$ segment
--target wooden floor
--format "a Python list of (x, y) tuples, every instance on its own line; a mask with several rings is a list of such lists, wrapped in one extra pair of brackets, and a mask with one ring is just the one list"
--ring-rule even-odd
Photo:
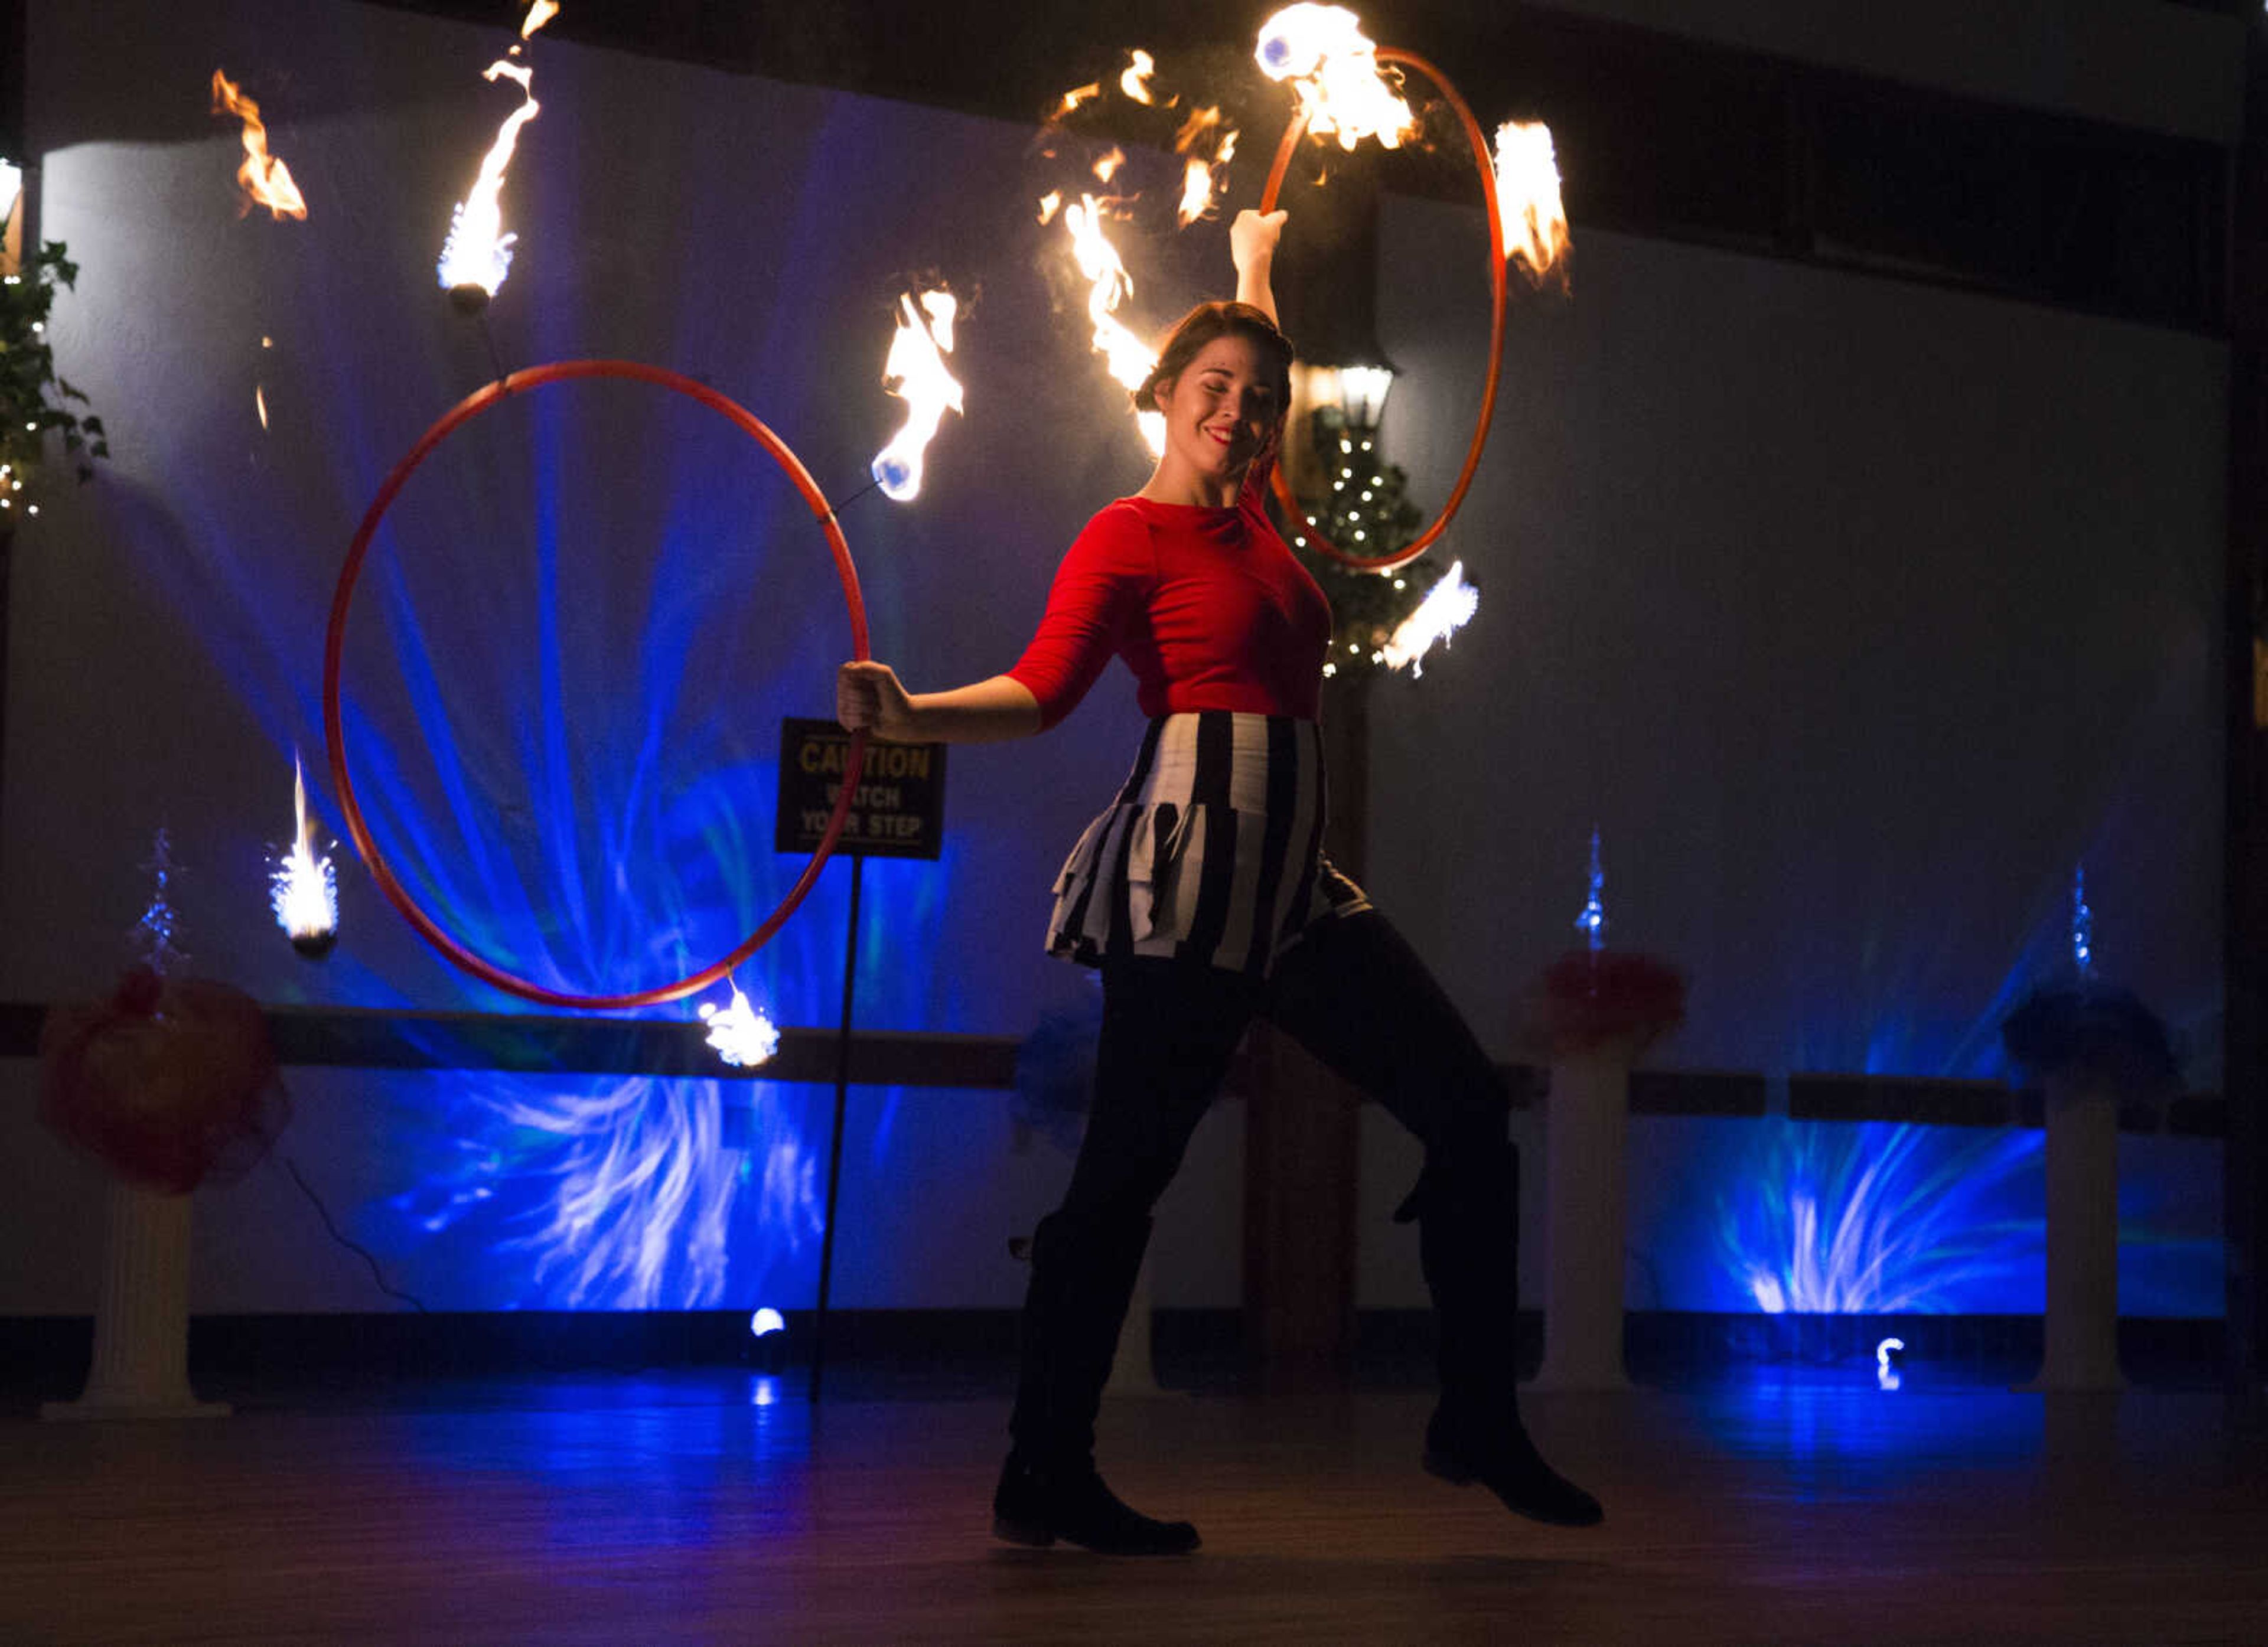
[(2043, 1401), (1989, 1388), (1875, 1390), (1869, 1376), (1822, 1372), (1607, 1398), (1530, 1398), (1530, 1423), (1549, 1453), (1606, 1501), (1607, 1525), (1583, 1533), (1535, 1527), (1416, 1469), (1424, 1395), (1395, 1390), (1306, 1405), (1263, 1406), (1225, 1396), (1113, 1400), (1102, 1452), (1113, 1484), (1141, 1508), (1195, 1518), (1206, 1541), (1197, 1555), (1144, 1562), (994, 1545), (986, 1511), (1005, 1413), (998, 1399), (832, 1400), (814, 1412), (789, 1381), (717, 1371), (404, 1390), (249, 1405), (225, 1421), (85, 1426), (0, 1418), (0, 1643), (2268, 1643), (2268, 1504), (2259, 1445), (2228, 1438), (2217, 1393), (2136, 1391), (2110, 1401)]

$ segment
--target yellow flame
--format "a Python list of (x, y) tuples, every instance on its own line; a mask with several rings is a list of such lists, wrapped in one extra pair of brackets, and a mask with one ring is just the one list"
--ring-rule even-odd
[(1219, 126), (1221, 118), (1219, 110), (1216, 106), (1193, 109), (1177, 132), (1174, 147), (1177, 154), (1188, 154), (1213, 129)]
[(886, 495), (901, 503), (913, 499), (921, 489), (925, 448), (937, 431), (945, 410), (964, 411), (962, 386), (948, 372), (942, 357), (953, 351), (957, 301), (947, 290), (932, 290), (920, 294), (918, 311), (914, 298), (902, 295), (896, 330), (886, 361), (882, 381), (887, 391), (908, 403), (906, 423), (873, 460), (870, 471)]
[(1541, 122), (1505, 122), (1496, 133), (1494, 169), (1507, 262), (1524, 266), (1532, 278), (1539, 281), (1558, 266), (1563, 281), (1565, 273), (1559, 261), (1570, 246), (1569, 228), (1561, 198), (1561, 182), (1549, 127)]
[(1303, 1), (1273, 13), (1262, 26), (1255, 57), (1270, 78), (1291, 81), (1313, 136), (1336, 136), (1343, 148), (1351, 151), (1366, 136), (1376, 136), (1383, 147), (1394, 149), (1418, 131), (1416, 116), (1376, 62), (1374, 44), (1362, 33), (1359, 18), (1345, 8)]
[(240, 94), (239, 88), (217, 68), (211, 79), (212, 113), (234, 114), (243, 121), (242, 143), (245, 157), (236, 176), (247, 196), (239, 215), (247, 214), (254, 205), (268, 207), (276, 220), (287, 217), (304, 221), (309, 214), (304, 199), (284, 161), (268, 153), (265, 129), (255, 101)]
[(1063, 198), (1059, 191), (1051, 191), (1041, 199), (1038, 221), (1043, 225), (1051, 222), (1062, 207)]
[[(1238, 133), (1231, 129), (1222, 136), (1214, 158), (1209, 162), (1192, 155), (1185, 163), (1183, 190), (1177, 211), (1177, 224), (1183, 228), (1201, 217), (1213, 215), (1219, 192), (1226, 186), (1227, 167), (1234, 154)], [(1188, 141), (1193, 141), (1192, 129), (1197, 125), (1196, 116), (1183, 129), (1182, 141), (1177, 141), (1177, 150), (1185, 153)], [(1218, 111), (1200, 111), (1213, 117), (1206, 125), (1218, 122)]]
[(307, 808), (303, 770), (295, 756), (295, 838), (292, 849), (271, 874), (271, 906), (278, 923), (294, 941), (325, 938), (335, 932), (337, 923), (335, 874), (330, 857), (318, 853)]
[(269, 426), (269, 414), (264, 397), (264, 386), (255, 385), (255, 407), (261, 426), (266, 431)]
[(504, 121), (494, 143), (484, 157), (473, 187), (455, 209), (438, 267), (439, 283), (446, 289), (475, 284), (493, 296), (507, 276), (517, 235), (502, 231), (500, 193), (520, 128), (537, 114), (540, 107), (532, 93), (532, 69), (500, 59), (490, 65), (482, 77), (490, 82), (509, 77), (521, 86), (525, 101)]
[(1100, 95), (1101, 89), (1100, 82), (1093, 82), (1069, 91), (1063, 96), (1050, 118), (1059, 119), (1075, 110), (1084, 103)]
[(1094, 175), (1101, 181), (1108, 183), (1123, 164), (1126, 157), (1122, 150), (1115, 147), (1095, 162), (1093, 167)]
[(558, 15), (561, 8), (556, 0), (532, 0), (519, 32), (521, 40), (526, 40)]
[(1155, 71), (1154, 59), (1146, 51), (1137, 48), (1130, 51), (1130, 65), (1120, 77), (1119, 87), (1126, 96), (1146, 106), (1155, 101), (1147, 83)]
[(1437, 639), (1446, 645), (1451, 635), (1470, 619), (1477, 609), (1478, 591), (1463, 581), (1462, 561), (1454, 562), (1417, 608), (1399, 624), (1382, 649), (1380, 660), (1394, 670), (1410, 665), (1413, 678), (1423, 675), (1418, 662)]
[[(1083, 195), (1079, 202), (1064, 207), (1062, 215), (1080, 272), (1090, 283), (1087, 313), (1094, 326), (1092, 348), (1103, 357), (1112, 378), (1130, 391), (1138, 388), (1155, 364), (1156, 353), (1116, 318), (1116, 311), (1133, 290), (1130, 276), (1101, 226), (1101, 203), (1093, 195)], [(1157, 411), (1137, 413), (1137, 422), (1154, 458), (1164, 450), (1164, 419)]]

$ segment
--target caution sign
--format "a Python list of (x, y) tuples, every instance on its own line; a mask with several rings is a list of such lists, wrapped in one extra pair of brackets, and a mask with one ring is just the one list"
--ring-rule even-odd
[[(869, 738), (859, 779), (836, 850), (860, 854), (936, 859), (940, 856), (944, 826), (945, 745), (888, 742)], [(851, 736), (833, 721), (787, 718), (783, 720), (775, 846), (779, 852), (810, 852), (817, 848), (841, 794)]]

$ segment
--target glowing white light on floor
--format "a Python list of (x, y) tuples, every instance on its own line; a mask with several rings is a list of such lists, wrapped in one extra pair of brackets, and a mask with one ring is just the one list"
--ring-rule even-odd
[(708, 1027), (707, 1040), (725, 1062), (734, 1067), (755, 1067), (768, 1062), (776, 1053), (779, 1038), (777, 1029), (763, 1013), (757, 1011), (734, 982), (730, 1003), (721, 1008), (711, 1002), (701, 1004), (698, 1015)]
[(1905, 1348), (1902, 1340), (1891, 1336), (1881, 1341), (1875, 1349), (1879, 1386), (1883, 1390), (1895, 1390), (1900, 1387), (1902, 1381), (1901, 1372), (1892, 1361), (1893, 1353), (1903, 1353)]
[(1383, 647), (1380, 661), (1394, 670), (1410, 665), (1413, 678), (1423, 675), (1418, 661), (1437, 640), (1446, 645), (1452, 634), (1472, 618), (1477, 607), (1478, 590), (1463, 581), (1462, 562), (1454, 562), (1412, 614), (1403, 620)]

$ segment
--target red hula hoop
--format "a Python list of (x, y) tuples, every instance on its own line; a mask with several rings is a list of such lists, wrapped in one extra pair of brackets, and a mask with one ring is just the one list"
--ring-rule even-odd
[[(1491, 328), (1488, 369), (1477, 420), (1462, 471), (1441, 511), (1410, 545), (1390, 554), (1363, 557), (1330, 544), (1307, 520), (1306, 511), (1292, 493), (1282, 463), (1273, 471), (1273, 490), (1289, 519), (1301, 524), (1309, 547), (1358, 570), (1385, 570), (1420, 556), (1438, 540), (1464, 499), (1487, 439), (1499, 384), (1506, 308), (1506, 249), (1492, 162), (1485, 136), (1469, 108), (1440, 70), (1424, 59), (1408, 52), (1381, 47), (1374, 52), (1378, 61), (1414, 70), (1432, 82), (1454, 113), (1469, 143), (1482, 185), (1491, 246)], [(1304, 113), (1296, 114), (1284, 132), (1258, 209), (1263, 214), (1275, 209), (1292, 157), (1307, 126)]]
[(562, 381), (592, 377), (647, 382), (685, 396), (725, 416), (762, 447), (797, 489), (826, 534), (842, 585), (851, 626), (853, 658), (863, 662), (870, 657), (866, 614), (847, 541), (824, 495), (793, 452), (762, 422), (728, 397), (680, 373), (641, 363), (613, 359), (557, 361), (508, 374), (467, 397), (434, 423), (387, 476), (354, 536), (331, 606), (325, 649), (322, 706), (331, 776), (354, 847), (387, 900), (441, 956), (471, 975), (523, 999), (555, 1007), (611, 1011), (682, 999), (724, 979), (772, 937), (808, 893), (843, 829), (863, 768), (866, 732), (854, 733), (840, 795), (821, 842), (797, 881), (762, 925), (726, 955), (693, 974), (657, 988), (612, 995), (585, 995), (552, 989), (507, 972), (463, 946), (427, 914), (401, 886), (376, 847), (359, 806), (348, 763), (341, 710), (340, 684), (345, 627), (357, 581), (373, 536), (388, 508), (417, 467), (456, 429), (513, 394)]

